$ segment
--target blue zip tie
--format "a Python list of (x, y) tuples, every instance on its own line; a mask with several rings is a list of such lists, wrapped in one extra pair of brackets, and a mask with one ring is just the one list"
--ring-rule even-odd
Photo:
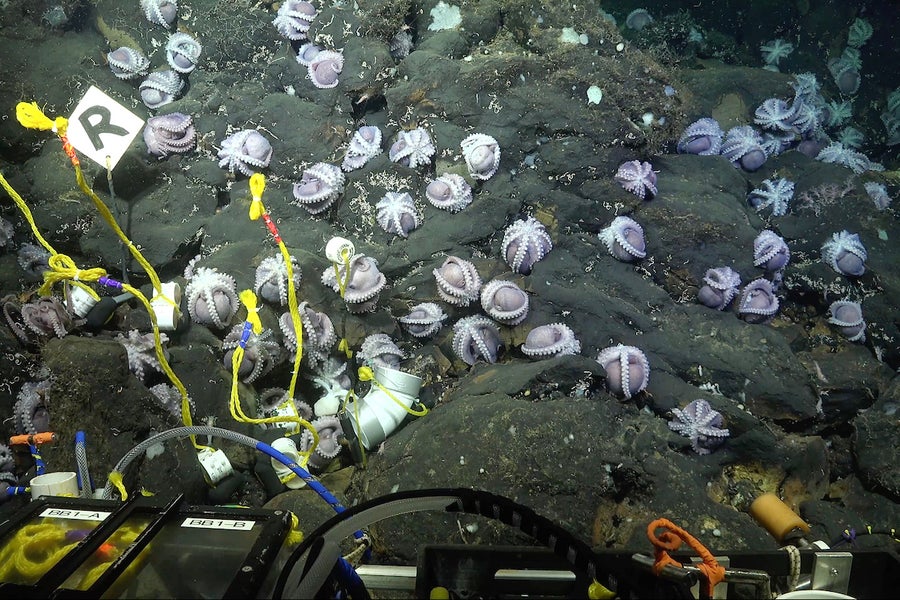
[(251, 322), (245, 321), (240, 340), (239, 344), (243, 350), (245, 349), (251, 335), (253, 326)]

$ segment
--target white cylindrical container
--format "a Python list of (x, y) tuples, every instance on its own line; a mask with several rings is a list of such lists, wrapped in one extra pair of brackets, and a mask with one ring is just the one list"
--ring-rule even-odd
[(36, 499), (41, 496), (60, 496), (75, 497), (79, 496), (79, 491), (77, 483), (77, 474), (74, 472), (53, 472), (34, 477), (30, 482), (32, 498)]
[[(373, 384), (369, 392), (359, 403), (359, 421), (356, 420), (356, 407), (351, 404), (347, 410), (354, 429), (366, 449), (371, 451), (387, 438), (407, 416), (409, 408), (417, 401), (422, 382), (421, 378), (401, 371), (380, 366), (374, 368), (374, 380), (386, 389)], [(392, 399), (385, 390), (389, 391), (396, 400)]]
[(69, 297), (72, 304), (72, 308), (76, 315), (82, 318), (86, 317), (93, 307), (97, 304), (98, 300), (94, 299), (89, 293), (80, 287), (72, 285), (70, 289)]
[(328, 241), (325, 248), (325, 255), (331, 262), (343, 264), (345, 254), (348, 261), (352, 259), (355, 253), (355, 249), (354, 245), (350, 240), (341, 237), (335, 236)]
[(206, 474), (209, 482), (213, 485), (215, 485), (233, 473), (233, 468), (224, 452), (220, 449), (215, 450), (203, 449), (198, 454), (198, 459)]
[[(281, 482), (290, 489), (298, 489), (305, 486), (306, 482), (295, 474), (294, 472), (280, 461), (272, 458), (270, 460), (273, 468), (278, 476)], [(305, 469), (306, 462), (306, 458), (301, 456), (298, 451), (295, 442), (291, 439), (287, 437), (280, 437), (272, 442), (271, 446)]]
[(159, 329), (163, 330), (172, 331), (176, 329), (178, 324), (176, 309), (180, 304), (181, 300), (181, 288), (179, 284), (175, 282), (167, 282), (161, 284), (161, 289), (163, 294), (167, 300), (157, 296), (151, 300), (151, 306), (155, 312)]

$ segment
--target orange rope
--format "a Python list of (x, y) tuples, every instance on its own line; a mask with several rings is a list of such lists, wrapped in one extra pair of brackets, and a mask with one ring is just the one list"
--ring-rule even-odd
[[(667, 519), (661, 518), (649, 523), (647, 530), (647, 536), (654, 547), (655, 561), (653, 571), (657, 576), (666, 565), (682, 567), (681, 563), (669, 556), (668, 551), (677, 551), (683, 539), (704, 561), (697, 567), (705, 577), (708, 585), (708, 595), (712, 597), (715, 586), (725, 578), (725, 568), (718, 564), (714, 557), (705, 546), (685, 530), (679, 527)], [(661, 527), (669, 530), (656, 537), (655, 530)]]

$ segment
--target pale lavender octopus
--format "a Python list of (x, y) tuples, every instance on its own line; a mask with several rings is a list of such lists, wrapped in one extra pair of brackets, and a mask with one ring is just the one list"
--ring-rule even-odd
[(341, 167), (345, 171), (351, 171), (361, 168), (370, 160), (382, 152), (382, 134), (380, 130), (377, 126), (370, 125), (360, 127), (353, 135), (346, 151)]
[(455, 354), (468, 365), (473, 365), (481, 359), (491, 364), (496, 362), (501, 344), (499, 329), (490, 318), (478, 315), (472, 315), (458, 320), (454, 325), (454, 335), (452, 341), (452, 348)]
[(707, 307), (722, 311), (732, 300), (738, 294), (741, 283), (741, 278), (739, 274), (728, 266), (707, 269), (704, 279), (705, 285), (701, 287), (698, 293), (698, 300)]
[(300, 451), (306, 451), (313, 450), (309, 457), (308, 466), (315, 472), (320, 472), (327, 468), (342, 450), (341, 440), (344, 435), (340, 420), (336, 416), (319, 416), (310, 423), (317, 433), (318, 437), (318, 444), (312, 449), (314, 440), (311, 432), (304, 428), (300, 438)]
[(181, 32), (176, 32), (171, 35), (168, 40), (165, 47), (166, 59), (170, 67), (175, 71), (182, 74), (189, 74), (194, 70), (198, 61), (203, 48), (198, 41), (188, 34)]
[(433, 302), (425, 302), (413, 306), (408, 314), (399, 318), (398, 320), (405, 330), (414, 337), (421, 338), (433, 336), (441, 329), (443, 322), (447, 316), (438, 304)]
[(156, 109), (170, 103), (179, 98), (184, 88), (184, 81), (179, 73), (173, 70), (151, 72), (139, 85), (139, 94), (143, 103), (150, 109)]
[(339, 82), (339, 76), (342, 71), (344, 60), (342, 53), (330, 50), (321, 50), (311, 58), (307, 67), (308, 72), (307, 77), (317, 89), (330, 89), (336, 87)]
[(422, 221), (422, 217), (416, 207), (412, 197), (408, 192), (392, 192), (388, 191), (376, 204), (376, 219), (381, 227), (387, 232), (406, 238), (412, 230), (418, 228)]
[(113, 75), (117, 78), (123, 80), (129, 80), (147, 76), (150, 65), (150, 60), (138, 49), (122, 46), (112, 51), (107, 54), (107, 62)]
[(764, 324), (770, 322), (779, 309), (779, 302), (772, 282), (763, 278), (759, 278), (748, 283), (741, 292), (738, 307), (738, 315), (748, 323), (755, 324)]
[(649, 381), (650, 366), (645, 354), (636, 347), (619, 344), (601, 350), (596, 360), (606, 371), (608, 388), (611, 393), (618, 396), (623, 396), (628, 399), (645, 389)]
[(303, 171), (301, 180), (293, 185), (293, 195), (295, 199), (295, 203), (303, 207), (312, 215), (317, 215), (327, 210), (342, 193), (345, 180), (344, 174), (339, 167), (325, 162), (320, 162), (312, 165)]
[(866, 339), (865, 332), (866, 328), (866, 324), (863, 317), (861, 305), (856, 302), (841, 300), (832, 303), (829, 308), (831, 315), (828, 322), (837, 326), (841, 332), (849, 341), (854, 342), (864, 343)]
[(174, 0), (140, 0), (140, 6), (147, 20), (151, 22), (162, 26), (168, 29), (173, 26), (177, 18), (177, 2)]
[(759, 132), (750, 125), (735, 126), (728, 130), (720, 148), (720, 153), (732, 162), (734, 166), (750, 172), (758, 170), (766, 161), (767, 155), (762, 145), (763, 141)]
[(305, 67), (309, 67), (313, 60), (324, 48), (316, 44), (310, 42), (306, 42), (299, 47), (296, 59), (298, 63)]
[(704, 117), (689, 125), (682, 134), (677, 143), (677, 152), (682, 153), (701, 155), (715, 155), (719, 154), (724, 133), (716, 120), (708, 117)]
[(708, 454), (725, 440), (731, 434), (727, 428), (723, 428), (724, 422), (722, 415), (711, 407), (708, 401), (701, 399), (692, 401), (682, 409), (676, 408), (672, 410), (675, 420), (669, 421), (668, 426), (671, 430), (679, 433), (690, 439), (693, 450), (698, 454), (703, 455)]
[[(254, 292), (265, 301), (275, 304), (287, 305), (289, 292), (287, 266), (282, 255), (278, 254), (264, 258), (257, 267), (255, 273)], [(301, 267), (294, 256), (290, 255), (292, 278), (295, 289), (299, 287), (302, 277)]]
[(236, 132), (224, 139), (218, 152), (219, 167), (228, 169), (232, 174), (237, 170), (250, 178), (256, 170), (268, 167), (273, 151), (271, 144), (264, 136), (254, 129), (244, 129)]
[(645, 199), (650, 200), (658, 193), (657, 186), (657, 176), (649, 162), (636, 160), (632, 160), (624, 163), (619, 166), (614, 178), (624, 189), (636, 195), (643, 200)]
[[(149, 387), (148, 390), (151, 394), (158, 405), (170, 415), (179, 420), (182, 420), (182, 396), (178, 389), (173, 385), (166, 383), (159, 383)], [(189, 410), (192, 415), (196, 406), (192, 399), (188, 397)]]
[(755, 110), (754, 117), (754, 123), (766, 129), (778, 132), (790, 132), (794, 130), (794, 122), (798, 115), (798, 104), (789, 103), (783, 99), (775, 98), (768, 98)]
[(460, 145), (470, 176), (479, 180), (488, 180), (497, 172), (500, 161), (500, 149), (497, 140), (487, 134), (475, 133), (464, 138)]
[(317, 15), (317, 11), (313, 4), (304, 0), (287, 0), (279, 6), (275, 19), (271, 22), (281, 35), (289, 40), (297, 41), (306, 39), (311, 23)]
[(33, 435), (38, 433), (50, 431), (50, 395), (51, 383), (48, 379), (39, 381), (23, 383), (17, 395), (17, 400), (13, 407), (13, 424), (15, 432), (20, 435), (29, 434)]
[(861, 80), (860, 70), (861, 66), (861, 62), (858, 49), (850, 47), (846, 47), (840, 57), (833, 58), (828, 61), (827, 66), (841, 94), (847, 96), (851, 96), (857, 93)]
[(26, 278), (31, 281), (41, 280), (43, 277), (43, 273), (49, 269), (49, 263), (50, 253), (42, 247), (35, 244), (27, 243), (22, 243), (17, 250), (17, 262), (23, 271)]
[(839, 274), (846, 276), (859, 277), (865, 273), (865, 262), (867, 258), (867, 252), (857, 233), (852, 234), (845, 229), (840, 232), (832, 234), (831, 240), (825, 242), (820, 249), (823, 261)]
[(63, 304), (57, 297), (49, 296), (22, 305), (20, 311), (23, 323), (31, 331), (42, 337), (53, 335), (60, 338), (64, 337), (73, 326), (73, 319)]
[(570, 327), (562, 323), (553, 323), (535, 327), (529, 331), (524, 342), (520, 347), (521, 351), (527, 356), (534, 359), (542, 359), (565, 355), (572, 355), (579, 354), (581, 350), (581, 344)]
[[(272, 330), (263, 328), (259, 335), (251, 330), (245, 346), (242, 360), (238, 367), (238, 375), (244, 383), (251, 383), (268, 373), (283, 360), (284, 355), (278, 342), (274, 339)], [(234, 352), (240, 344), (244, 328), (244, 323), (237, 323), (223, 340), (222, 347), (224, 351), (223, 364), (230, 372), (232, 365)]]
[(763, 268), (767, 271), (772, 272), (778, 271), (782, 269), (788, 264), (790, 257), (790, 251), (784, 239), (770, 230), (764, 230), (754, 239), (754, 265)]
[(511, 326), (521, 323), (527, 317), (529, 309), (529, 299), (527, 294), (517, 285), (513, 282), (499, 279), (493, 279), (483, 286), (480, 296), (482, 309), (493, 319), (502, 324)]
[(389, 149), (389, 157), (391, 161), (412, 168), (428, 165), (436, 151), (435, 147), (428, 132), (422, 126), (411, 130), (403, 130), (398, 133), (396, 140)]
[[(156, 346), (153, 332), (141, 333), (134, 328), (125, 335), (118, 333), (115, 339), (124, 346), (127, 356), (129, 370), (139, 379), (143, 382), (150, 371), (162, 372), (161, 363), (156, 353)], [(163, 333), (159, 334), (161, 345), (168, 342), (168, 337)], [(163, 348), (163, 357), (168, 360), (167, 352)]]
[(330, 287), (336, 292), (341, 293), (341, 284), (347, 280), (343, 298), (349, 312), (356, 314), (374, 311), (380, 292), (386, 285), (386, 278), (379, 270), (377, 260), (362, 254), (356, 254), (349, 262), (349, 279), (346, 275), (346, 268), (344, 264), (337, 265), (337, 274), (333, 266), (329, 266), (323, 271), (321, 279), (323, 284)]
[(239, 302), (233, 277), (210, 268), (202, 267), (194, 269), (192, 262), (184, 274), (188, 282), (185, 291), (185, 299), (188, 312), (193, 322), (203, 325), (224, 329), (238, 310)]
[[(262, 390), (257, 397), (257, 418), (268, 418), (293, 416), (291, 408), (288, 404), (288, 391), (282, 388), (273, 387)], [(309, 421), (313, 419), (314, 415), (313, 409), (307, 402), (293, 398), (293, 407), (300, 418)], [(290, 429), (294, 428), (294, 423), (286, 420), (260, 424), (269, 429)]]
[(482, 280), (473, 263), (454, 256), (448, 256), (440, 267), (433, 270), (439, 296), (445, 301), (452, 305), (459, 306), (467, 306), (473, 301), (478, 300), (482, 284)]
[(634, 220), (626, 216), (618, 216), (611, 223), (598, 234), (612, 256), (623, 262), (632, 262), (646, 257), (646, 245), (642, 227)]
[(177, 112), (148, 118), (142, 134), (149, 154), (162, 158), (175, 154), (187, 154), (195, 148), (197, 137), (191, 116)]
[(501, 253), (514, 272), (525, 275), (530, 274), (535, 264), (544, 258), (553, 247), (551, 238), (544, 225), (534, 217), (528, 215), (527, 219), (518, 219), (506, 229), (501, 245)]
[(346, 372), (347, 363), (334, 358), (329, 358), (315, 368), (314, 375), (312, 379), (314, 384), (324, 392), (314, 404), (313, 411), (316, 416), (334, 415), (338, 412), (343, 402), (348, 398), (348, 394), (353, 388), (352, 382)]
[[(302, 327), (303, 345), (303, 361), (313, 369), (320, 363), (326, 360), (334, 345), (337, 340), (337, 335), (332, 322), (326, 313), (317, 311), (311, 307), (307, 301), (302, 301), (298, 307)], [(279, 326), (282, 332), (284, 346), (293, 353), (297, 347), (297, 338), (291, 313), (286, 311), (279, 319)]]
[(367, 336), (363, 341), (357, 355), (358, 360), (363, 364), (372, 368), (381, 367), (386, 367), (392, 369), (399, 369), (401, 360), (405, 359), (406, 355), (388, 335), (384, 333), (375, 333)]
[(794, 191), (794, 183), (784, 178), (780, 178), (776, 180), (767, 179), (762, 182), (763, 187), (754, 189), (749, 193), (747, 198), (748, 204), (759, 212), (766, 208), (771, 208), (772, 212), (772, 216), (782, 216), (787, 213), (790, 201), (793, 197)]
[(459, 212), (471, 203), (473, 199), (472, 189), (468, 182), (460, 175), (453, 173), (444, 173), (428, 184), (425, 193), (427, 199), (434, 207), (453, 213)]

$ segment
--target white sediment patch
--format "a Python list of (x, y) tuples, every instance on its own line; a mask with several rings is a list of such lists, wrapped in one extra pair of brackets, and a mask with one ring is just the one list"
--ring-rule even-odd
[(454, 5), (450, 5), (445, 2), (441, 1), (430, 11), (432, 20), (427, 29), (431, 31), (438, 31), (458, 28), (462, 21), (459, 7)]

